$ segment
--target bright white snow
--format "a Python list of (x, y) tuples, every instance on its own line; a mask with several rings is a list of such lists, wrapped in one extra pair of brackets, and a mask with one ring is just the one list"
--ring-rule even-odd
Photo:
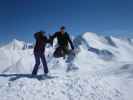
[[(33, 52), (32, 45), (24, 42), (19, 41), (15, 39), (10, 43), (0, 48), (0, 100), (133, 100), (133, 94), (132, 96), (133, 88), (133, 39), (125, 39), (113, 37), (107, 37), (99, 36), (95, 33), (87, 32), (78, 37), (74, 38), (74, 43), (76, 48), (75, 53), (76, 51), (76, 55), (73, 59), (71, 56), (69, 60), (61, 58), (57, 59), (52, 57), (52, 54), (55, 48), (48, 45), (45, 52), (50, 72), (50, 77), (48, 78), (40, 79), (40, 76), (34, 77), (34, 78), (30, 76), (34, 66), (34, 57)], [(38, 74), (43, 74), (42, 64)], [(69, 69), (69, 71), (66, 70)]]

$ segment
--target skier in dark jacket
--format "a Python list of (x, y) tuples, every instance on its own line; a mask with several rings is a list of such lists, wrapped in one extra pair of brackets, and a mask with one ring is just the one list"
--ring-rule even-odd
[(34, 49), (35, 63), (34, 69), (33, 70), (32, 75), (36, 75), (40, 64), (40, 60), (41, 60), (43, 65), (45, 75), (46, 74), (48, 73), (48, 69), (46, 61), (44, 51), (45, 53), (45, 46), (47, 42), (48, 44), (48, 40), (46, 36), (44, 36), (44, 32), (40, 31), (40, 32), (35, 33), (34, 36), (36, 40), (36, 43)]
[(59, 57), (66, 57), (64, 56), (69, 54), (68, 46), (68, 42), (69, 43), (72, 49), (73, 50), (74, 50), (74, 46), (70, 38), (68, 33), (66, 31), (65, 33), (65, 28), (63, 25), (60, 29), (60, 31), (55, 33), (54, 35), (50, 37), (53, 44), (53, 39), (56, 38), (57, 38), (58, 42), (58, 46), (55, 51), (54, 53), (54, 57), (58, 58)]

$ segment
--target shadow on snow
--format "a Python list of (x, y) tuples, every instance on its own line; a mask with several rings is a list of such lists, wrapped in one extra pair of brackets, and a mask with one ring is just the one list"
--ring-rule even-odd
[(50, 79), (57, 78), (57, 76), (52, 76), (38, 75), (34, 76), (30, 74), (0, 74), (0, 77), (9, 77), (9, 81), (14, 81), (19, 79), (24, 78), (36, 79), (41, 80)]

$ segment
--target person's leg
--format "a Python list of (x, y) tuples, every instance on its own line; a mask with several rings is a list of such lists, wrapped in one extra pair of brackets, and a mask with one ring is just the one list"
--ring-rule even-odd
[(40, 64), (40, 59), (39, 54), (34, 54), (35, 58), (35, 65), (33, 70), (32, 75), (36, 75), (38, 70), (38, 68)]
[(61, 57), (65, 57), (66, 54), (68, 54), (68, 49), (66, 47), (60, 46), (57, 48), (56, 49), (54, 53), (54, 57), (57, 58)]
[(44, 73), (47, 74), (48, 72), (47, 61), (46, 63), (45, 55), (43, 54), (41, 54), (41, 59), (44, 69)]
[(56, 58), (59, 58), (61, 56), (60, 53), (61, 48), (60, 50), (61, 47), (57, 47), (55, 51), (54, 52), (53, 56)]
[(66, 46), (62, 47), (62, 48), (64, 59), (67, 54), (69, 57), (69, 51), (68, 47), (64, 47)]

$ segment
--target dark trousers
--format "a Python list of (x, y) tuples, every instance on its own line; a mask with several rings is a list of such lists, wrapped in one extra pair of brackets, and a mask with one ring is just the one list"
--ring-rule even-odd
[(58, 58), (61, 57), (65, 57), (65, 55), (69, 54), (69, 52), (68, 47), (62, 46), (58, 46), (60, 47), (57, 47), (54, 53), (54, 57)]
[(48, 73), (48, 69), (45, 57), (44, 53), (34, 53), (35, 59), (35, 64), (32, 74), (35, 75), (36, 75), (40, 64), (40, 60), (41, 60), (43, 65), (44, 71), (44, 73), (48, 74), (46, 73)]

